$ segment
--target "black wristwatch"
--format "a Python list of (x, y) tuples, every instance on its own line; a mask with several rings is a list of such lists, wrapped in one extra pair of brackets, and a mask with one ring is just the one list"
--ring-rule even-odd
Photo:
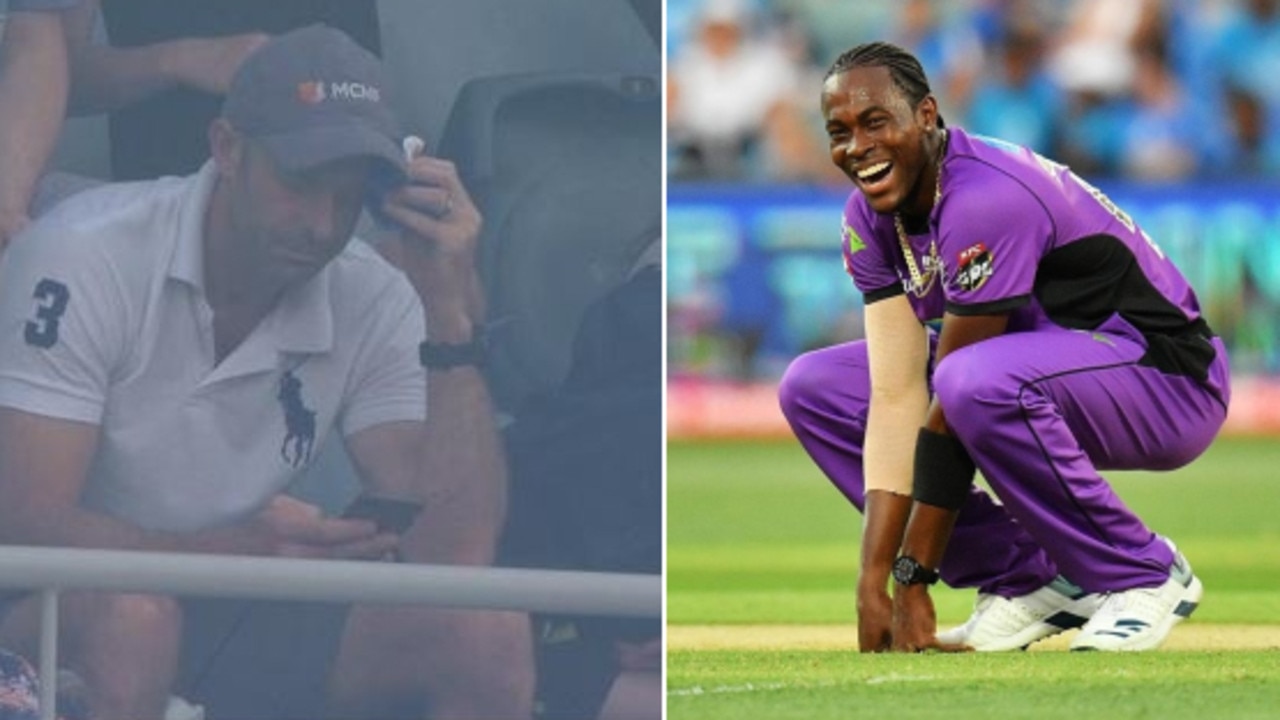
[(895, 560), (892, 570), (893, 577), (898, 584), (911, 585), (917, 584), (932, 585), (938, 581), (939, 577), (938, 571), (925, 568), (916, 560), (909, 556), (901, 556)]
[(422, 341), (419, 346), (420, 363), (428, 369), (445, 370), (465, 366), (483, 367), (488, 356), (488, 342), (486, 334), (478, 328), (469, 342), (460, 344), (436, 343), (429, 341)]

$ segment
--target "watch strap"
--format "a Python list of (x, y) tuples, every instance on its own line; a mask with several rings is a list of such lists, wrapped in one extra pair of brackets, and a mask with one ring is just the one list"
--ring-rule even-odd
[(893, 565), (893, 576), (896, 582), (905, 585), (913, 585), (917, 584), (932, 585), (938, 581), (940, 576), (938, 570), (926, 568), (913, 558), (909, 556), (900, 556)]
[(488, 353), (488, 342), (483, 332), (477, 332), (469, 342), (460, 344), (438, 343), (427, 340), (419, 344), (419, 358), (422, 365), (429, 369), (445, 370), (467, 366), (482, 367), (485, 363)]

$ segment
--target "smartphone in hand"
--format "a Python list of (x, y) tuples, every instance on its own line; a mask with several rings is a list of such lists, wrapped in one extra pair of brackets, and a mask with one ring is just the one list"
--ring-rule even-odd
[(357, 497), (342, 513), (341, 518), (369, 520), (375, 523), (379, 533), (403, 534), (410, 528), (422, 508), (422, 504), (416, 501), (364, 494)]

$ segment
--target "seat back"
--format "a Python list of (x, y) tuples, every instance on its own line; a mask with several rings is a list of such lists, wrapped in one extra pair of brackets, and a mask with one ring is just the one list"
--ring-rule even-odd
[(492, 345), (488, 371), (490, 385), (500, 410), (514, 413), (530, 396), (554, 389), (566, 375), (573, 337), (586, 307), (628, 278), (638, 259), (661, 233), (661, 87), (656, 77), (615, 74), (564, 74), (489, 76), (465, 84), (453, 108), (437, 153), (454, 161), (486, 219), (480, 245), (480, 268), (488, 295)]

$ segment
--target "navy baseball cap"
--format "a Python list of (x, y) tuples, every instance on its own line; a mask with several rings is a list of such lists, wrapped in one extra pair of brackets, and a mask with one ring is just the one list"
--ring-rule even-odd
[(399, 124), (389, 104), (389, 93), (381, 61), (339, 30), (318, 23), (274, 37), (247, 58), (236, 73), (222, 107), (222, 115), (237, 131), (261, 143), (279, 166), (290, 172), (302, 171), (339, 159), (366, 156), (382, 160), (402, 174), (405, 170)]

